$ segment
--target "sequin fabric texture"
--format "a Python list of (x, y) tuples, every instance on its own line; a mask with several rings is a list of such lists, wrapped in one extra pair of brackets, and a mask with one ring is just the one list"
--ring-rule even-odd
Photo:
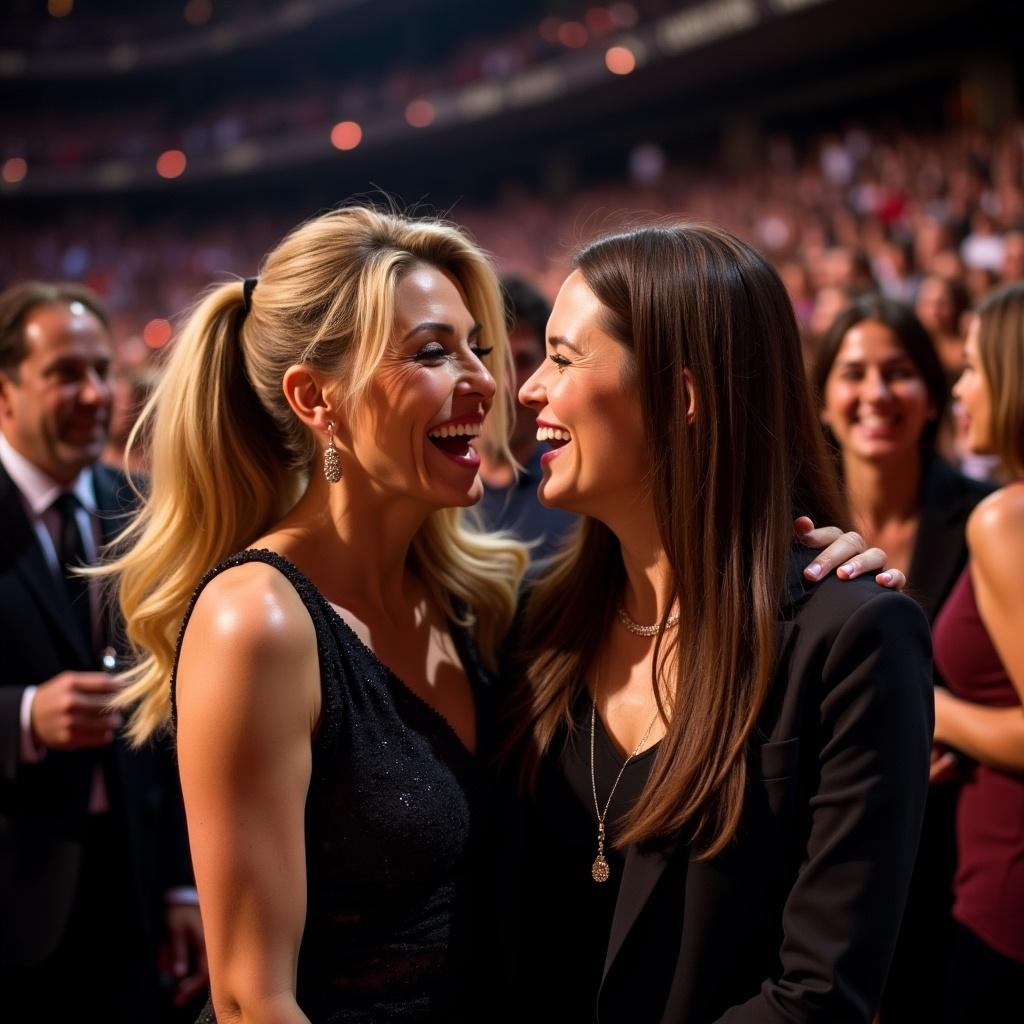
[[(410, 690), (361, 641), (302, 572), (283, 557), (266, 549), (251, 549), (233, 556), (212, 569), (196, 588), (178, 639), (178, 649), (196, 599), (211, 579), (230, 568), (252, 561), (265, 562), (286, 576), (300, 596), (314, 623), (319, 651), (322, 694), (321, 720), (313, 740), (312, 777), (306, 803), (307, 914), (298, 967), (297, 1002), (315, 1024), (363, 1024), (370, 1021), (447, 1022), (468, 1019), (469, 957), (472, 950), (473, 860), (484, 789), (481, 765), (437, 712)], [(467, 630), (453, 626), (452, 634), (478, 701), (486, 681)], [(198, 1021), (210, 1024), (216, 1019), (209, 1004)]]

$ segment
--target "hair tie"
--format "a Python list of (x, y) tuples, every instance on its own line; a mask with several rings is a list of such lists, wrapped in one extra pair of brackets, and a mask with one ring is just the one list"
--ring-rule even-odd
[(251, 310), (251, 302), (252, 294), (258, 282), (258, 277), (247, 277), (243, 283), (243, 305), (245, 313), (248, 314)]

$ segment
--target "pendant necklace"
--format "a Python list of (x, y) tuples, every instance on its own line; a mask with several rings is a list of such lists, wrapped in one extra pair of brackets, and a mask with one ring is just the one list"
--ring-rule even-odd
[(597, 798), (595, 759), (595, 728), (597, 709), (599, 674), (595, 674), (595, 681), (590, 728), (590, 770), (595, 811), (598, 823), (597, 855), (592, 865), (591, 874), (594, 881), (600, 883), (608, 881), (610, 874), (610, 867), (604, 853), (606, 833), (605, 820), (615, 791), (627, 765), (638, 756), (660, 715), (656, 712), (636, 747), (623, 763), (613, 783), (602, 812)]

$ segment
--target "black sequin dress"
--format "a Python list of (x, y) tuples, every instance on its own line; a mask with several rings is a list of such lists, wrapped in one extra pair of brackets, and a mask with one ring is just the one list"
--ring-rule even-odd
[[(322, 693), (321, 721), (312, 746), (312, 774), (305, 811), (307, 912), (298, 965), (297, 1002), (314, 1024), (365, 1024), (381, 1022), (458, 1022), (471, 1019), (475, 863), (485, 795), (483, 757), (470, 753), (443, 717), (406, 687), (362, 642), (298, 568), (274, 551), (255, 549), (236, 554), (213, 569), (198, 585), (182, 626), (182, 635), (198, 595), (212, 578), (231, 567), (256, 560), (273, 566), (290, 580), (312, 617), (318, 642)], [(489, 684), (467, 630), (452, 626), (452, 635), (477, 699), (478, 746), (487, 735), (482, 710), (489, 698)], [(203, 1024), (216, 1021), (209, 1003), (198, 1021)]]

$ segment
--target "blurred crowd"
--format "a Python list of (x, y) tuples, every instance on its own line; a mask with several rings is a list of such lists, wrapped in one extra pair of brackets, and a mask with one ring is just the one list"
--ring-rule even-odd
[[(311, 130), (327, 129), (341, 118), (361, 120), (391, 113), (402, 114), (407, 104), (418, 98), (477, 82), (500, 80), (563, 53), (605, 40), (669, 9), (666, 0), (637, 0), (566, 8), (565, 17), (536, 18), (528, 10), (514, 26), (454, 39), (450, 53), (439, 55), (432, 50), (417, 60), (397, 46), (387, 61), (367, 67), (353, 61), (329, 72), (303, 68), (300, 85), (283, 89), (277, 81), (253, 81), (204, 100), (200, 114), (173, 91), (151, 99), (102, 106), (70, 120), (63, 109), (12, 109), (7, 112), (0, 155), (20, 156), (32, 165), (69, 169), (112, 160), (152, 162), (163, 150), (181, 147), (192, 159), (222, 153), (241, 143), (285, 138)], [(105, 47), (138, 44), (137, 64), (146, 66), (145, 46), (199, 31), (226, 32), (251, 25), (253, 19), (273, 17), (275, 5), (240, 4), (218, 12), (218, 20), (190, 26), (182, 21), (180, 9), (152, 11), (153, 24), (142, 30), (138, 19), (100, 20), (93, 28), (94, 43), (102, 39)], [(91, 35), (80, 19), (49, 19), (31, 27), (30, 38), (45, 40), (44, 51), (81, 48)], [(274, 36), (294, 26), (284, 17)]]
[[(727, 227), (756, 244), (779, 268), (811, 350), (838, 311), (861, 293), (876, 291), (915, 306), (951, 376), (961, 364), (966, 312), (998, 284), (1024, 278), (1024, 125), (1017, 123), (993, 138), (967, 129), (928, 135), (853, 127), (800, 144), (784, 135), (767, 139), (760, 159), (743, 168), (673, 162), (654, 145), (635, 151), (627, 173), (618, 181), (565, 188), (564, 194), (547, 197), (515, 182), (504, 186), (497, 201), (486, 205), (461, 204), (450, 211), (493, 255), (501, 271), (523, 276), (551, 298), (575, 246), (599, 233), (650, 219), (705, 219)], [(213, 279), (256, 273), (259, 259), (304, 211), (274, 216), (255, 210), (183, 228), (176, 218), (150, 220), (84, 211), (45, 226), (0, 226), (3, 243), (2, 284), (29, 278), (78, 280), (98, 290), (113, 311), (115, 340), (126, 345), (154, 318), (174, 319)]]

